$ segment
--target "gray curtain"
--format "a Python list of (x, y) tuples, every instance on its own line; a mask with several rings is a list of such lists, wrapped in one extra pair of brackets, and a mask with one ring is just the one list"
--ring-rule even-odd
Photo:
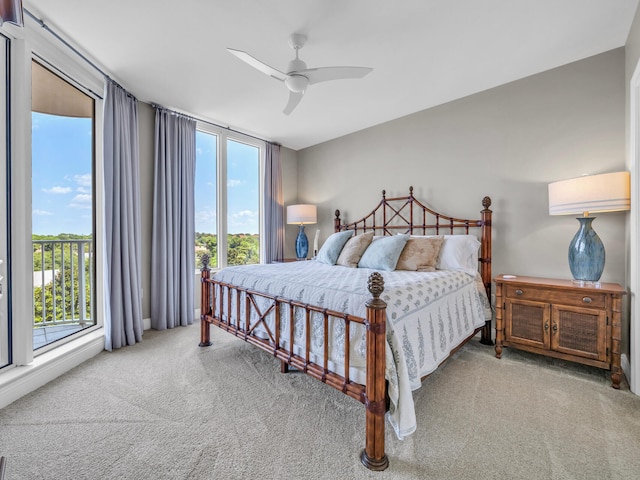
[(265, 210), (265, 263), (271, 263), (272, 261), (284, 258), (284, 203), (282, 187), (282, 180), (280, 154), (280, 146), (275, 144), (267, 143), (266, 149), (265, 170), (264, 206)]
[(139, 175), (139, 149), (137, 100), (114, 82), (107, 78), (104, 105), (104, 130), (105, 236), (105, 258), (106, 262), (105, 275), (105, 349), (110, 350), (127, 345), (132, 345), (142, 340), (143, 328), (141, 293), (141, 261)]
[(151, 327), (159, 330), (192, 324), (194, 319), (195, 247), (194, 202), (195, 172), (195, 142), (196, 122), (192, 119), (156, 106), (155, 129), (155, 160), (153, 212), (151, 284)]
[(24, 21), (22, 0), (2, 0), (0, 3), (0, 27), (5, 22), (12, 23), (20, 27), (24, 27)]

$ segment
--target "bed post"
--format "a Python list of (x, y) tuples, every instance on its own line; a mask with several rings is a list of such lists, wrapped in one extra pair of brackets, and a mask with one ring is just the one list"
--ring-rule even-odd
[(206, 319), (206, 315), (209, 314), (211, 308), (210, 301), (210, 292), (211, 284), (207, 281), (210, 277), (210, 270), (208, 265), (209, 261), (209, 255), (203, 254), (201, 258), (201, 307), (200, 311), (201, 315), (200, 317), (201, 327), (201, 340), (199, 344), (200, 347), (211, 346), (212, 344), (210, 340), (210, 323)]
[(336, 209), (335, 211), (334, 226), (334, 232), (340, 232), (341, 230), (340, 210)]
[[(489, 208), (491, 205), (491, 197), (485, 196), (482, 202), (484, 208), (481, 212), (482, 218), (481, 261), (480, 272), (487, 294), (487, 298), (491, 303), (491, 288), (492, 280), (491, 263), (492, 259), (491, 255), (492, 249), (492, 212)], [(480, 343), (487, 345), (494, 345), (491, 336), (491, 318), (485, 324), (482, 330)]]
[(379, 298), (384, 288), (384, 279), (380, 273), (374, 271), (368, 279), (368, 289), (373, 297), (366, 304), (367, 309), (366, 330), (366, 346), (367, 352), (366, 359), (366, 388), (365, 392), (366, 420), (366, 445), (361, 454), (361, 460), (364, 466), (371, 470), (380, 471), (385, 470), (389, 464), (388, 458), (384, 451), (385, 432), (386, 390), (385, 380), (386, 324), (386, 303)]

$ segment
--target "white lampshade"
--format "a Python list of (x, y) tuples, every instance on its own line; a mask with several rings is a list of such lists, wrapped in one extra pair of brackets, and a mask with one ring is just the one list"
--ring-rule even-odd
[(549, 215), (557, 215), (579, 214), (587, 216), (591, 213), (630, 210), (630, 172), (618, 172), (605, 174), (584, 176), (562, 181), (555, 182), (548, 185), (549, 205)]
[(296, 205), (292, 205), (287, 207), (287, 224), (297, 224), (301, 225), (308, 224), (315, 224), (317, 220), (317, 211), (315, 205), (307, 204), (300, 204)]

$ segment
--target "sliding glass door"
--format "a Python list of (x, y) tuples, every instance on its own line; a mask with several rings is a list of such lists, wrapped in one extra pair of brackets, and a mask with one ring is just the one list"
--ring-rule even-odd
[(95, 255), (94, 240), (94, 118), (95, 107), (93, 98), (82, 90), (40, 63), (32, 61), (32, 236), (33, 258), (33, 350), (38, 349), (95, 325), (94, 302)]

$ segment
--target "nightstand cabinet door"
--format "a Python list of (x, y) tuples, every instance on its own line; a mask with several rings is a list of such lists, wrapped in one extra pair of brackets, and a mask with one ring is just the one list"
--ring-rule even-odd
[(546, 303), (512, 299), (507, 299), (505, 303), (505, 340), (510, 343), (514, 343), (527, 346), (546, 349), (550, 349), (550, 305)]
[(553, 305), (552, 310), (551, 335), (551, 349), (560, 353), (589, 358), (597, 361), (609, 363), (607, 346), (609, 342), (607, 336), (607, 316), (605, 311), (561, 305)]

